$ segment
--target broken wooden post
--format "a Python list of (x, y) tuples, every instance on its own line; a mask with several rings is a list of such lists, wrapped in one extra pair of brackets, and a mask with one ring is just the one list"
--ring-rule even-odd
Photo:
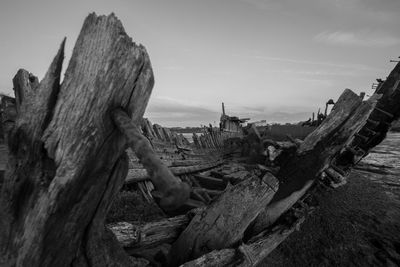
[(151, 140), (155, 138), (156, 137), (150, 121), (146, 118), (143, 118), (142, 123), (142, 130), (145, 135)]
[(193, 133), (192, 137), (193, 141), (195, 147), (199, 149), (201, 148), (201, 146), (199, 142), (198, 137), (196, 133)]
[(172, 142), (171, 135), (171, 133), (169, 129), (164, 127), (162, 128), (163, 134), (165, 137), (165, 141), (170, 142)]
[(183, 142), (182, 137), (180, 134), (176, 134), (176, 140), (175, 138), (176, 142), (175, 144), (178, 146), (183, 146)]
[(159, 140), (164, 141), (165, 139), (164, 134), (162, 130), (162, 126), (161, 126), (158, 124), (153, 124), (153, 129), (156, 134), (156, 135)]
[(128, 258), (110, 231), (104, 227), (104, 220), (114, 195), (118, 193), (124, 181), (128, 166), (128, 159), (125, 153), (125, 139), (113, 124), (110, 111), (118, 107), (123, 108), (134, 122), (139, 125), (151, 93), (154, 81), (150, 61), (144, 46), (134, 44), (125, 32), (121, 23), (114, 15), (99, 17), (91, 13), (85, 20), (61, 85), (60, 78), (64, 52), (64, 42), (58, 52), (44, 78), (34, 92), (24, 93), (19, 113), (15, 126), (10, 137), (9, 162), (0, 196), (0, 266), (127, 266), (134, 263)]
[(17, 113), (21, 112), (21, 106), (24, 101), (24, 98), (28, 98), (33, 96), (31, 95), (34, 94), (39, 85), (39, 81), (37, 77), (25, 70), (21, 69), (20, 69), (14, 77), (13, 80), (13, 88), (15, 96)]

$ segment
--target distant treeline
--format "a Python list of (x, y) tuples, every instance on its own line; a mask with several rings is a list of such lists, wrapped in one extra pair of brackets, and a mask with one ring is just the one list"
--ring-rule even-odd
[[(187, 127), (183, 128), (181, 127), (171, 127), (170, 130), (177, 133), (197, 133), (202, 132), (204, 131), (204, 127)], [(215, 130), (219, 129), (220, 128), (214, 127), (212, 128)]]
[(281, 141), (288, 140), (287, 135), (289, 135), (294, 138), (298, 138), (299, 139), (304, 140), (306, 136), (312, 132), (317, 127), (313, 126), (302, 126), (298, 124), (284, 124), (286, 125), (278, 124), (272, 124), (274, 125), (265, 126), (261, 126), (257, 127), (257, 128), (262, 135), (276, 141)]

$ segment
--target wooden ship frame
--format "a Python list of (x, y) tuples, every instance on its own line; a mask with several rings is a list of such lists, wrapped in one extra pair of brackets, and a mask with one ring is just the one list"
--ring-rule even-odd
[[(64, 80), (60, 82), (65, 39), (44, 78), (40, 81), (26, 70), (20, 70), (13, 79), (15, 98), (15, 119), (3, 112), (4, 129), (9, 156), (1, 184), (0, 203), (0, 266), (143, 266), (150, 265), (181, 266), (256, 266), (301, 224), (313, 210), (312, 196), (315, 191), (345, 185), (348, 173), (370, 150), (384, 139), (392, 124), (400, 115), (400, 64), (396, 65), (385, 81), (381, 82), (373, 96), (365, 100), (347, 88), (336, 102), (332, 110), (314, 131), (303, 140), (288, 137), (287, 141), (276, 141), (266, 138), (254, 127), (247, 128), (244, 135), (236, 131), (223, 131), (232, 119), (223, 112), (221, 129), (206, 128), (200, 136), (194, 134), (192, 145), (182, 136), (142, 118), (154, 84), (150, 60), (145, 48), (132, 42), (115, 15), (101, 16), (90, 14), (86, 19), (75, 46)], [(169, 217), (143, 224), (132, 222), (118, 222), (105, 225), (105, 219), (113, 200), (123, 186), (134, 183), (148, 201), (155, 201)]]

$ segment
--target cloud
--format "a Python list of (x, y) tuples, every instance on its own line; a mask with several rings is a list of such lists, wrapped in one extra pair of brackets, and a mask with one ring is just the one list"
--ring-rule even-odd
[(268, 122), (273, 122), (284, 123), (288, 122), (291, 123), (303, 121), (307, 120), (310, 116), (311, 113), (309, 112), (290, 113), (284, 112), (273, 112), (275, 113), (267, 114), (266, 113), (265, 120), (266, 118)]
[(313, 38), (314, 41), (318, 42), (332, 45), (366, 47), (386, 47), (398, 45), (400, 44), (400, 37), (378, 34), (367, 31), (355, 32), (336, 31), (334, 32), (324, 32), (320, 33)]
[[(148, 106), (145, 115), (152, 123), (156, 123), (166, 127), (172, 127), (177, 126), (181, 127), (207, 125), (211, 123), (214, 125), (218, 125), (221, 113), (221, 111), (208, 108), (197, 105), (190, 105), (194, 103), (185, 103), (184, 101), (167, 97), (153, 97)], [(228, 107), (227, 114), (233, 116), (237, 116), (241, 118), (250, 118), (254, 121), (265, 119), (270, 123), (276, 122), (280, 123), (304, 121), (310, 116), (311, 111), (304, 112), (310, 108), (301, 108), (301, 111), (293, 107), (277, 107), (273, 108), (269, 107), (259, 106), (248, 107), (248, 106), (233, 105)], [(289, 110), (292, 109), (292, 112), (284, 112), (281, 110)]]
[(303, 82), (310, 84), (313, 84), (321, 86), (329, 87), (334, 85), (334, 81), (327, 79), (308, 78), (307, 78), (300, 78), (296, 79), (292, 79), (295, 80)]
[(180, 71), (184, 69), (182, 66), (176, 65), (166, 65), (168, 66), (163, 66), (160, 68), (168, 71)]
[(333, 0), (324, 0), (325, 4), (328, 4), (330, 9), (332, 7), (337, 9), (337, 12), (343, 13), (346, 12), (350, 15), (364, 18), (371, 22), (373, 21), (386, 23), (389, 22), (395, 22), (397, 25), (398, 17), (398, 13), (400, 9), (400, 1), (396, 0)]
[[(288, 112), (276, 111), (274, 112), (268, 112), (261, 114), (249, 114), (251, 119), (250, 122), (252, 122), (260, 120), (266, 120), (268, 124), (269, 123), (295, 123), (306, 120), (311, 116), (312, 112), (313, 111), (305, 112)], [(244, 117), (246, 116), (241, 116)]]
[(280, 9), (282, 6), (283, 5), (279, 2), (281, 1), (271, 0), (239, 0), (239, 1), (253, 6), (259, 9), (266, 10), (276, 9)]
[(268, 69), (264, 71), (266, 72), (264, 73), (274, 73), (281, 74), (298, 75), (311, 77), (315, 76), (316, 77), (320, 77), (341, 76), (353, 76), (351, 77), (358, 76), (363, 76), (367, 74), (361, 72), (357, 72), (353, 70), (334, 70), (330, 71), (320, 70), (304, 70), (288, 69), (274, 70)]
[(192, 105), (192, 103), (182, 103), (185, 101), (170, 98), (166, 97), (156, 97), (151, 100), (147, 108), (145, 116), (149, 118), (153, 123), (157, 123), (164, 126), (198, 126), (201, 124), (207, 124), (215, 121), (219, 121), (220, 113), (216, 111), (200, 106), (196, 105)]
[[(243, 56), (247, 58), (252, 58), (260, 60), (269, 61), (275, 61), (285, 63), (304, 65), (311, 65), (328, 67), (344, 69), (348, 69), (360, 71), (374, 71), (372, 72), (382, 71), (382, 69), (376, 68), (361, 64), (340, 64), (328, 62), (313, 61), (297, 59), (287, 58), (276, 57), (262, 56), (251, 56), (253, 57)], [(241, 55), (237, 55), (235, 56), (239, 56)]]

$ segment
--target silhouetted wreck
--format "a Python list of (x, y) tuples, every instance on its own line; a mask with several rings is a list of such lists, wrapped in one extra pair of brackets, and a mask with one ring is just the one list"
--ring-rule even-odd
[(245, 118), (239, 119), (238, 117), (234, 116), (228, 116), (227, 114), (226, 116), (224, 103), (222, 103), (222, 114), (220, 120), (220, 130), (226, 132), (242, 133), (242, 129), (243, 123), (245, 123), (249, 120), (251, 120), (249, 118)]

